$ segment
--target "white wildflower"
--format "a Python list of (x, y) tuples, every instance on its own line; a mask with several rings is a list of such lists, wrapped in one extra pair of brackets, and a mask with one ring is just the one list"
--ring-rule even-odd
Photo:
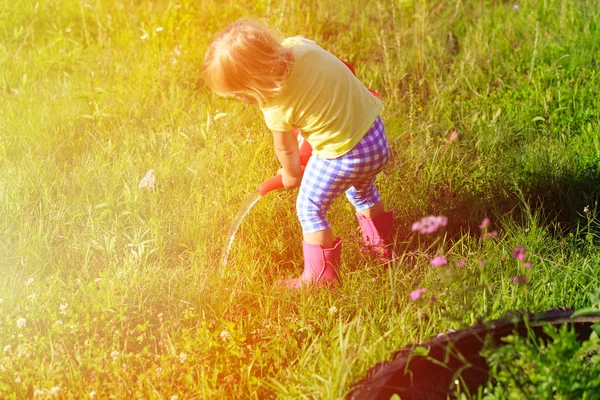
[(161, 26), (162, 27), (158, 27), (154, 30), (157, 32), (159, 32), (163, 31), (164, 28)]
[(97, 392), (93, 391), (89, 393), (89, 397), (93, 399), (94, 397), (95, 399), (96, 394), (96, 393)]
[(114, 350), (110, 353), (110, 355), (114, 362), (115, 361), (118, 359), (119, 353), (118, 351)]
[(25, 326), (26, 326), (26, 319), (24, 318), (19, 318), (16, 322), (17, 328), (21, 328)]
[(138, 189), (145, 190), (154, 192), (155, 188), (156, 178), (154, 174), (154, 170), (150, 169), (142, 179), (138, 185)]
[(17, 357), (21, 358), (27, 354), (27, 346), (23, 344), (21, 344), (16, 348)]
[(30, 278), (25, 282), (25, 286), (29, 286), (34, 283), (34, 278)]
[(148, 34), (144, 33), (144, 34), (140, 36), (141, 41), (142, 40), (146, 40), (148, 38)]
[(180, 362), (183, 363), (187, 358), (187, 354), (185, 353), (180, 353), (179, 358), (180, 358)]
[(333, 307), (332, 305), (329, 309), (329, 314), (333, 314), (337, 312), (338, 310), (336, 306), (334, 305)]
[(60, 390), (60, 386), (55, 386), (50, 389), (49, 393), (52, 397), (57, 396)]
[(227, 341), (230, 337), (230, 333), (226, 330), (223, 330), (220, 334), (220, 336), (223, 341)]
[(3, 349), (4, 352), (7, 352), (11, 350), (11, 345), (6, 345)]

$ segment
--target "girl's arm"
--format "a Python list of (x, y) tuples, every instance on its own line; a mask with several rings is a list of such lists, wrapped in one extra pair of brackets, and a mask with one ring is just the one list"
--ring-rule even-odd
[(282, 176), (282, 180), (285, 188), (289, 189), (300, 186), (302, 178), (302, 172), (301, 168), (298, 141), (296, 137), (292, 131), (284, 132), (276, 131), (272, 131), (274, 140), (274, 148), (278, 159), (282, 166), (282, 168), (279, 172)]

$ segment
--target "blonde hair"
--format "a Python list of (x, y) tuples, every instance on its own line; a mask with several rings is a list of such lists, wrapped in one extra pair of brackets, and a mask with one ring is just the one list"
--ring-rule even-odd
[(233, 23), (217, 34), (207, 51), (202, 67), (205, 84), (212, 90), (223, 95), (234, 95), (239, 94), (251, 97), (260, 105), (265, 104), (269, 98), (278, 94), (283, 90), (293, 59), (291, 49), (281, 44), (281, 37), (265, 25), (255, 20), (243, 19)]

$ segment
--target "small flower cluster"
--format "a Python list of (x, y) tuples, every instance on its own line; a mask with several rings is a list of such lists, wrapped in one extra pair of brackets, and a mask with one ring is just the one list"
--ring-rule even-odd
[[(447, 226), (448, 221), (447, 217), (441, 216), (435, 216), (431, 215), (423, 218), (412, 225), (412, 231), (417, 231), (422, 234), (430, 234), (436, 232), (439, 228)], [(513, 250), (512, 257), (519, 261), (524, 268), (531, 269), (533, 265), (526, 260), (526, 248), (519, 246)], [(494, 238), (498, 236), (498, 231), (494, 231), (488, 232), (492, 224), (490, 218), (484, 218), (479, 226), (482, 232), (482, 239)], [(448, 258), (443, 255), (432, 258), (429, 264), (433, 267), (441, 267), (448, 264)], [(410, 300), (415, 301), (421, 299), (424, 294), (428, 292), (426, 288), (420, 288), (410, 292)], [(525, 275), (521, 275), (512, 277), (512, 282), (516, 284), (526, 284), (530, 279)], [(456, 263), (456, 268), (463, 268), (467, 263), (467, 258), (460, 258)], [(480, 259), (479, 264), (483, 267), (484, 261)]]
[(444, 256), (439, 256), (431, 260), (430, 265), (434, 267), (438, 267), (443, 266), (447, 264), (447, 258)]
[(491, 225), (491, 220), (488, 218), (484, 218), (481, 223), (479, 227), (482, 231), (482, 239), (486, 240), (484, 239), (494, 238), (498, 236), (498, 232), (496, 230), (489, 232), (488, 231)]
[[(435, 216), (431, 215), (423, 218), (412, 225), (412, 231), (417, 231), (422, 234), (430, 234), (436, 232), (439, 228), (447, 226), (447, 217), (441, 216)], [(526, 260), (526, 250), (523, 246), (518, 246), (513, 249), (512, 258), (516, 259), (522, 266), (528, 269), (532, 269), (532, 264)], [(479, 226), (482, 232), (482, 239), (494, 238), (498, 236), (498, 231), (494, 231), (488, 232), (492, 224), (490, 218), (484, 218)], [(448, 258), (443, 255), (432, 258), (429, 264), (433, 267), (441, 267), (448, 264)], [(426, 288), (420, 288), (410, 292), (410, 299), (414, 301), (421, 299), (424, 294), (428, 292)], [(513, 284), (524, 284), (530, 281), (526, 275), (521, 275), (512, 277)], [(467, 258), (461, 258), (456, 263), (456, 268), (463, 268), (467, 263)], [(486, 263), (480, 259), (478, 263), (482, 266)]]
[(439, 229), (447, 226), (448, 221), (447, 217), (443, 216), (436, 216), (432, 215), (424, 217), (420, 220), (413, 223), (411, 229), (412, 231), (416, 231), (422, 234), (430, 234), (434, 233)]
[[(418, 232), (425, 235), (432, 234), (447, 226), (448, 222), (448, 218), (442, 215), (436, 216), (431, 214), (430, 216), (426, 216), (413, 223), (411, 229), (414, 232)], [(440, 267), (446, 265), (448, 262), (446, 256), (439, 256), (434, 258), (430, 261), (430, 265), (434, 267)], [(428, 290), (424, 288), (414, 290), (410, 294), (411, 300), (416, 301), (422, 298), (422, 297)], [(457, 138), (453, 138), (454, 141)]]
[(60, 387), (61, 386), (55, 386), (50, 389), (39, 389), (35, 390), (33, 394), (34, 398), (41, 397), (49, 398), (53, 397), (57, 397), (59, 395)]
[[(531, 269), (532, 267), (531, 263), (526, 261), (526, 250), (523, 246), (518, 246), (513, 250), (512, 257), (516, 259), (521, 263), (522, 263), (525, 268)], [(528, 277), (524, 275), (522, 276), (517, 276), (513, 277), (512, 282), (516, 284), (523, 284), (528, 282)]]
[(421, 289), (417, 289), (411, 292), (410, 295), (411, 300), (415, 301), (420, 299), (424, 293), (425, 294), (427, 291), (427, 289), (423, 288), (419, 288)]
[(183, 353), (180, 353), (179, 357), (180, 363), (184, 364), (183, 363), (187, 360), (187, 354), (182, 352)]
[(523, 275), (524, 276), (517, 276), (513, 277), (512, 282), (516, 284), (525, 283), (527, 283), (528, 279), (527, 276)]
[(21, 329), (22, 328), (26, 326), (26, 322), (27, 322), (25, 318), (20, 317), (20, 318), (17, 319), (16, 324), (17, 328)]
[(229, 340), (231, 336), (229, 332), (227, 330), (223, 330), (220, 334), (221, 339), (224, 341), (225, 341)]
[(531, 269), (532, 266), (531, 263), (526, 261), (526, 251), (524, 247), (520, 246), (518, 246), (513, 250), (512, 257), (523, 263), (523, 266), (526, 268)]

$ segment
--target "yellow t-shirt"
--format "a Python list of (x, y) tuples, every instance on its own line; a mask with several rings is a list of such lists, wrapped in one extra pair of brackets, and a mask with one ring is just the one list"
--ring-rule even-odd
[(283, 45), (292, 48), (294, 59), (293, 65), (282, 93), (271, 99), (261, 108), (268, 128), (272, 130), (286, 132), (295, 127), (301, 130), (304, 137), (313, 149), (313, 154), (321, 158), (336, 158), (350, 151), (366, 134), (378, 116), (382, 105), (339, 59), (310, 40), (298, 37), (284, 39)]

